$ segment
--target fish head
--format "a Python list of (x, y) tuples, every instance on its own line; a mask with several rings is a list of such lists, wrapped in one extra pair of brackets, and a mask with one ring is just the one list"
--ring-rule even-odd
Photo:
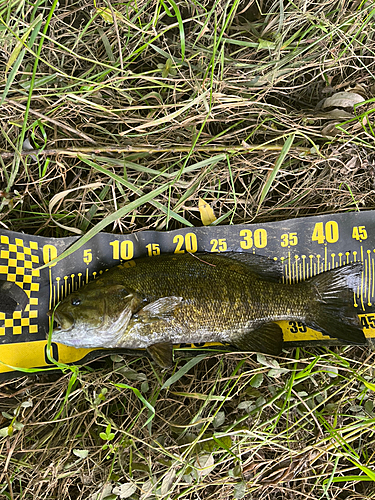
[(133, 314), (141, 307), (142, 299), (136, 292), (130, 292), (121, 285), (116, 285), (105, 287), (88, 285), (69, 295), (59, 303), (54, 313), (54, 320), (57, 325), (52, 332), (52, 341), (79, 348), (89, 348), (100, 347), (107, 348), (116, 347), (117, 343), (127, 326)]

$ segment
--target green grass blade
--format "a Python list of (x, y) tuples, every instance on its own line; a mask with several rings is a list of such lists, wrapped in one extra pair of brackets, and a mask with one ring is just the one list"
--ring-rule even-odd
[(18, 72), (18, 70), (22, 62), (26, 52), (26, 49), (22, 49), (18, 56), (17, 60), (15, 61), (7, 79), (5, 87), (0, 100), (0, 106), (2, 105), (16, 76)]
[(260, 208), (264, 200), (267, 195), (274, 180), (285, 159), (285, 158), (289, 151), (293, 143), (295, 137), (295, 133), (291, 133), (285, 142), (283, 147), (273, 169), (268, 175), (267, 179), (262, 189), (259, 202), (256, 213), (258, 214)]
[(140, 400), (143, 404), (151, 413), (150, 417), (147, 420), (143, 426), (143, 427), (148, 425), (154, 417), (155, 415), (155, 410), (153, 406), (145, 399), (138, 389), (132, 386), (126, 384), (120, 383), (114, 384), (116, 388), (123, 388), (128, 389), (133, 391), (134, 393)]
[[(78, 157), (87, 164), (92, 167), (116, 181), (128, 188), (138, 195), (142, 195), (145, 193), (139, 188), (138, 188), (133, 184), (126, 180), (122, 177), (110, 171), (98, 164), (90, 160), (84, 155), (79, 155)], [(169, 209), (159, 202), (151, 199), (150, 204), (154, 206), (162, 212), (188, 227), (194, 227), (191, 223), (183, 217), (175, 212)]]
[[(29, 35), (36, 25), (41, 23), (42, 16), (40, 14), (27, 29), (21, 38), (19, 39), (10, 55), (9, 59), (6, 64), (5, 74), (6, 74), (19, 57), (20, 54), (24, 46)], [(38, 32), (40, 27), (39, 25)]]
[(178, 21), (180, 36), (181, 56), (182, 62), (184, 61), (185, 53), (185, 35), (182, 17), (179, 9), (177, 5), (174, 1), (175, 0), (168, 0), (169, 2), (172, 6), (175, 12)]
[(165, 184), (154, 190), (153, 191), (142, 196), (138, 199), (130, 203), (111, 214), (105, 218), (92, 228), (83, 236), (64, 251), (57, 257), (50, 262), (40, 267), (39, 270), (50, 266), (62, 260), (76, 251), (111, 223), (125, 216), (142, 205), (150, 202), (157, 196), (169, 188), (169, 184)]
[(166, 389), (168, 388), (182, 377), (193, 367), (197, 364), (207, 356), (208, 355), (204, 354), (191, 359), (173, 375), (165, 381), (161, 389)]
[(366, 475), (371, 481), (375, 481), (375, 471), (365, 466), (364, 466), (357, 462), (349, 458), (350, 461), (366, 474)]

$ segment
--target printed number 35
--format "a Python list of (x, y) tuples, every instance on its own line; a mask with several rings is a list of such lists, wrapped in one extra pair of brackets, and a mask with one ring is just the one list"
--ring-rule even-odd
[(307, 332), (307, 328), (306, 327), (302, 322), (290, 321), (289, 323), (290, 327), (289, 329), (291, 333), (303, 333)]

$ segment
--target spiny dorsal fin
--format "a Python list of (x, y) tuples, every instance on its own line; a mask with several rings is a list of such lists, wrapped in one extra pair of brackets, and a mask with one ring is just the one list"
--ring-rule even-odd
[(236, 339), (233, 343), (238, 349), (245, 351), (259, 352), (265, 354), (276, 355), (280, 355), (283, 345), (283, 335), (281, 327), (277, 324), (272, 322), (270, 323), (264, 324), (255, 329), (248, 332), (240, 338)]
[(283, 274), (283, 270), (280, 261), (275, 261), (267, 257), (255, 254), (248, 253), (244, 252), (226, 252), (221, 255), (245, 265), (250, 271), (256, 274), (262, 278), (268, 281), (275, 282), (280, 282), (282, 278)]
[(171, 342), (161, 342), (152, 345), (146, 348), (148, 352), (152, 358), (160, 367), (164, 368), (168, 368), (172, 366), (173, 362), (173, 350)]

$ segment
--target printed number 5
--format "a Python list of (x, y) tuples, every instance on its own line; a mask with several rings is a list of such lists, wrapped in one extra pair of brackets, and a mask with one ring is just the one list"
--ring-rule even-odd
[(83, 253), (83, 261), (88, 265), (92, 260), (92, 253), (91, 249), (85, 249)]

